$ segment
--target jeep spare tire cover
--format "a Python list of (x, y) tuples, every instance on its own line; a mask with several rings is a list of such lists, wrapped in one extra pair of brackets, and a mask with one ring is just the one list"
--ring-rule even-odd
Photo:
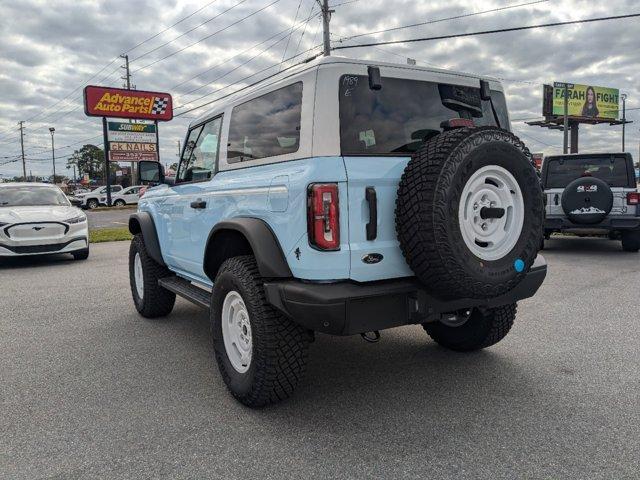
[(563, 210), (571, 222), (578, 224), (593, 224), (601, 222), (610, 212), (613, 206), (613, 195), (611, 189), (607, 183), (600, 179), (592, 177), (582, 177), (569, 183), (562, 193), (561, 204)]
[(522, 280), (534, 261), (541, 242), (544, 210), (541, 186), (528, 149), (516, 136), (509, 132), (495, 127), (451, 129), (428, 141), (412, 156), (401, 178), (396, 205), (396, 228), (401, 249), (409, 266), (429, 291), (443, 298), (484, 298), (498, 296), (513, 288)]

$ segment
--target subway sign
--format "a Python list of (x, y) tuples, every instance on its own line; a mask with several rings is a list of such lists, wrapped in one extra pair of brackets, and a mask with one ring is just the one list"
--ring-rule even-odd
[(112, 117), (130, 119), (141, 119), (159, 121), (170, 121), (173, 117), (173, 107), (171, 95), (167, 93), (94, 86), (87, 86), (84, 90), (84, 100), (85, 114), (89, 116)]

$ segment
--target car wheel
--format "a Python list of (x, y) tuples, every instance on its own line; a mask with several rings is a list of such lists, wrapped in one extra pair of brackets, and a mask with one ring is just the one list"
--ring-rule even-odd
[(210, 311), (213, 343), (218, 366), (227, 388), (238, 401), (249, 407), (259, 407), (285, 399), (291, 395), (305, 372), (309, 345), (311, 338), (310, 332), (285, 317), (266, 301), (262, 280), (254, 256), (239, 256), (226, 260), (220, 268), (214, 282)]
[(94, 199), (90, 199), (87, 203), (87, 208), (90, 209), (94, 209), (99, 207), (99, 203), (98, 200)]
[(493, 127), (475, 128), (462, 128), (445, 132), (428, 141), (410, 160), (401, 178), (396, 204), (396, 228), (401, 249), (410, 267), (429, 291), (443, 298), (484, 298), (498, 296), (514, 288), (525, 276), (536, 257), (543, 234), (543, 195), (529, 151), (513, 133)]
[(483, 311), (476, 309), (471, 310), (468, 315), (455, 316), (448, 320), (444, 320), (423, 324), (423, 327), (432, 339), (440, 345), (451, 350), (464, 352), (482, 349), (497, 343), (506, 336), (514, 323), (517, 307), (515, 303)]
[(635, 231), (622, 231), (622, 247), (624, 251), (631, 252), (638, 252), (640, 249), (640, 229)]
[(126, 205), (126, 202), (124, 200), (118, 199), (112, 204), (117, 207), (121, 207)]
[(89, 256), (89, 247), (86, 248), (75, 252), (71, 252), (75, 260), (86, 260)]
[(148, 253), (141, 234), (136, 234), (131, 243), (129, 255), (129, 271), (131, 291), (136, 309), (141, 315), (147, 318), (154, 318), (168, 315), (172, 310), (176, 299), (176, 295), (158, 284), (158, 279), (173, 275), (167, 268), (157, 263)]

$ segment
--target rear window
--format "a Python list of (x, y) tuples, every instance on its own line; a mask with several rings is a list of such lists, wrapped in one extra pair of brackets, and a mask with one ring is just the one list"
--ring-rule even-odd
[(627, 187), (634, 183), (629, 177), (629, 173), (627, 167), (627, 159), (623, 157), (601, 156), (603, 157), (551, 157), (546, 159), (546, 172), (545, 188), (565, 188), (569, 183), (578, 178), (586, 176), (598, 178), (606, 182), (612, 187)]
[(227, 157), (228, 163), (233, 163), (293, 153), (298, 150), (300, 141), (300, 134), (302, 95), (303, 86), (301, 81), (249, 101), (233, 108), (230, 122)]
[[(339, 99), (341, 150), (343, 155), (392, 154), (404, 155), (414, 152), (423, 144), (425, 139), (442, 132), (441, 123), (452, 118), (471, 118), (477, 126), (495, 125), (490, 102), (480, 100), (480, 92), (478, 88), (386, 77), (382, 79), (382, 88), (378, 90), (370, 90), (367, 76), (345, 75), (340, 78)], [(509, 128), (505, 98), (502, 92), (492, 91), (492, 99), (503, 128)]]

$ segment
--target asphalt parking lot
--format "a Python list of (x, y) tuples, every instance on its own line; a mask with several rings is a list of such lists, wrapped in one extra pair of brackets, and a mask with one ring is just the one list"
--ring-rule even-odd
[(521, 303), (515, 326), (503, 342), (481, 353), (457, 354), (438, 348), (418, 326), (383, 332), (380, 344), (367, 344), (358, 337), (334, 338), (320, 335), (312, 346), (307, 378), (290, 401), (255, 412), (238, 404), (228, 395), (213, 359), (206, 312), (179, 299), (171, 317), (156, 322), (139, 318), (131, 304), (127, 268), (128, 242), (93, 245), (90, 259), (83, 263), (62, 257), (5, 262), (0, 265), (0, 353), (1, 362), (0, 469), (3, 478), (280, 478), (637, 479), (640, 471), (640, 255), (621, 252), (619, 243), (602, 239), (552, 239), (544, 253), (550, 265), (549, 277), (537, 296)]
[(114, 228), (122, 228), (128, 226), (128, 220), (130, 215), (135, 212), (135, 206), (125, 208), (117, 208), (94, 210), (84, 210), (87, 215), (90, 230), (91, 229)]

